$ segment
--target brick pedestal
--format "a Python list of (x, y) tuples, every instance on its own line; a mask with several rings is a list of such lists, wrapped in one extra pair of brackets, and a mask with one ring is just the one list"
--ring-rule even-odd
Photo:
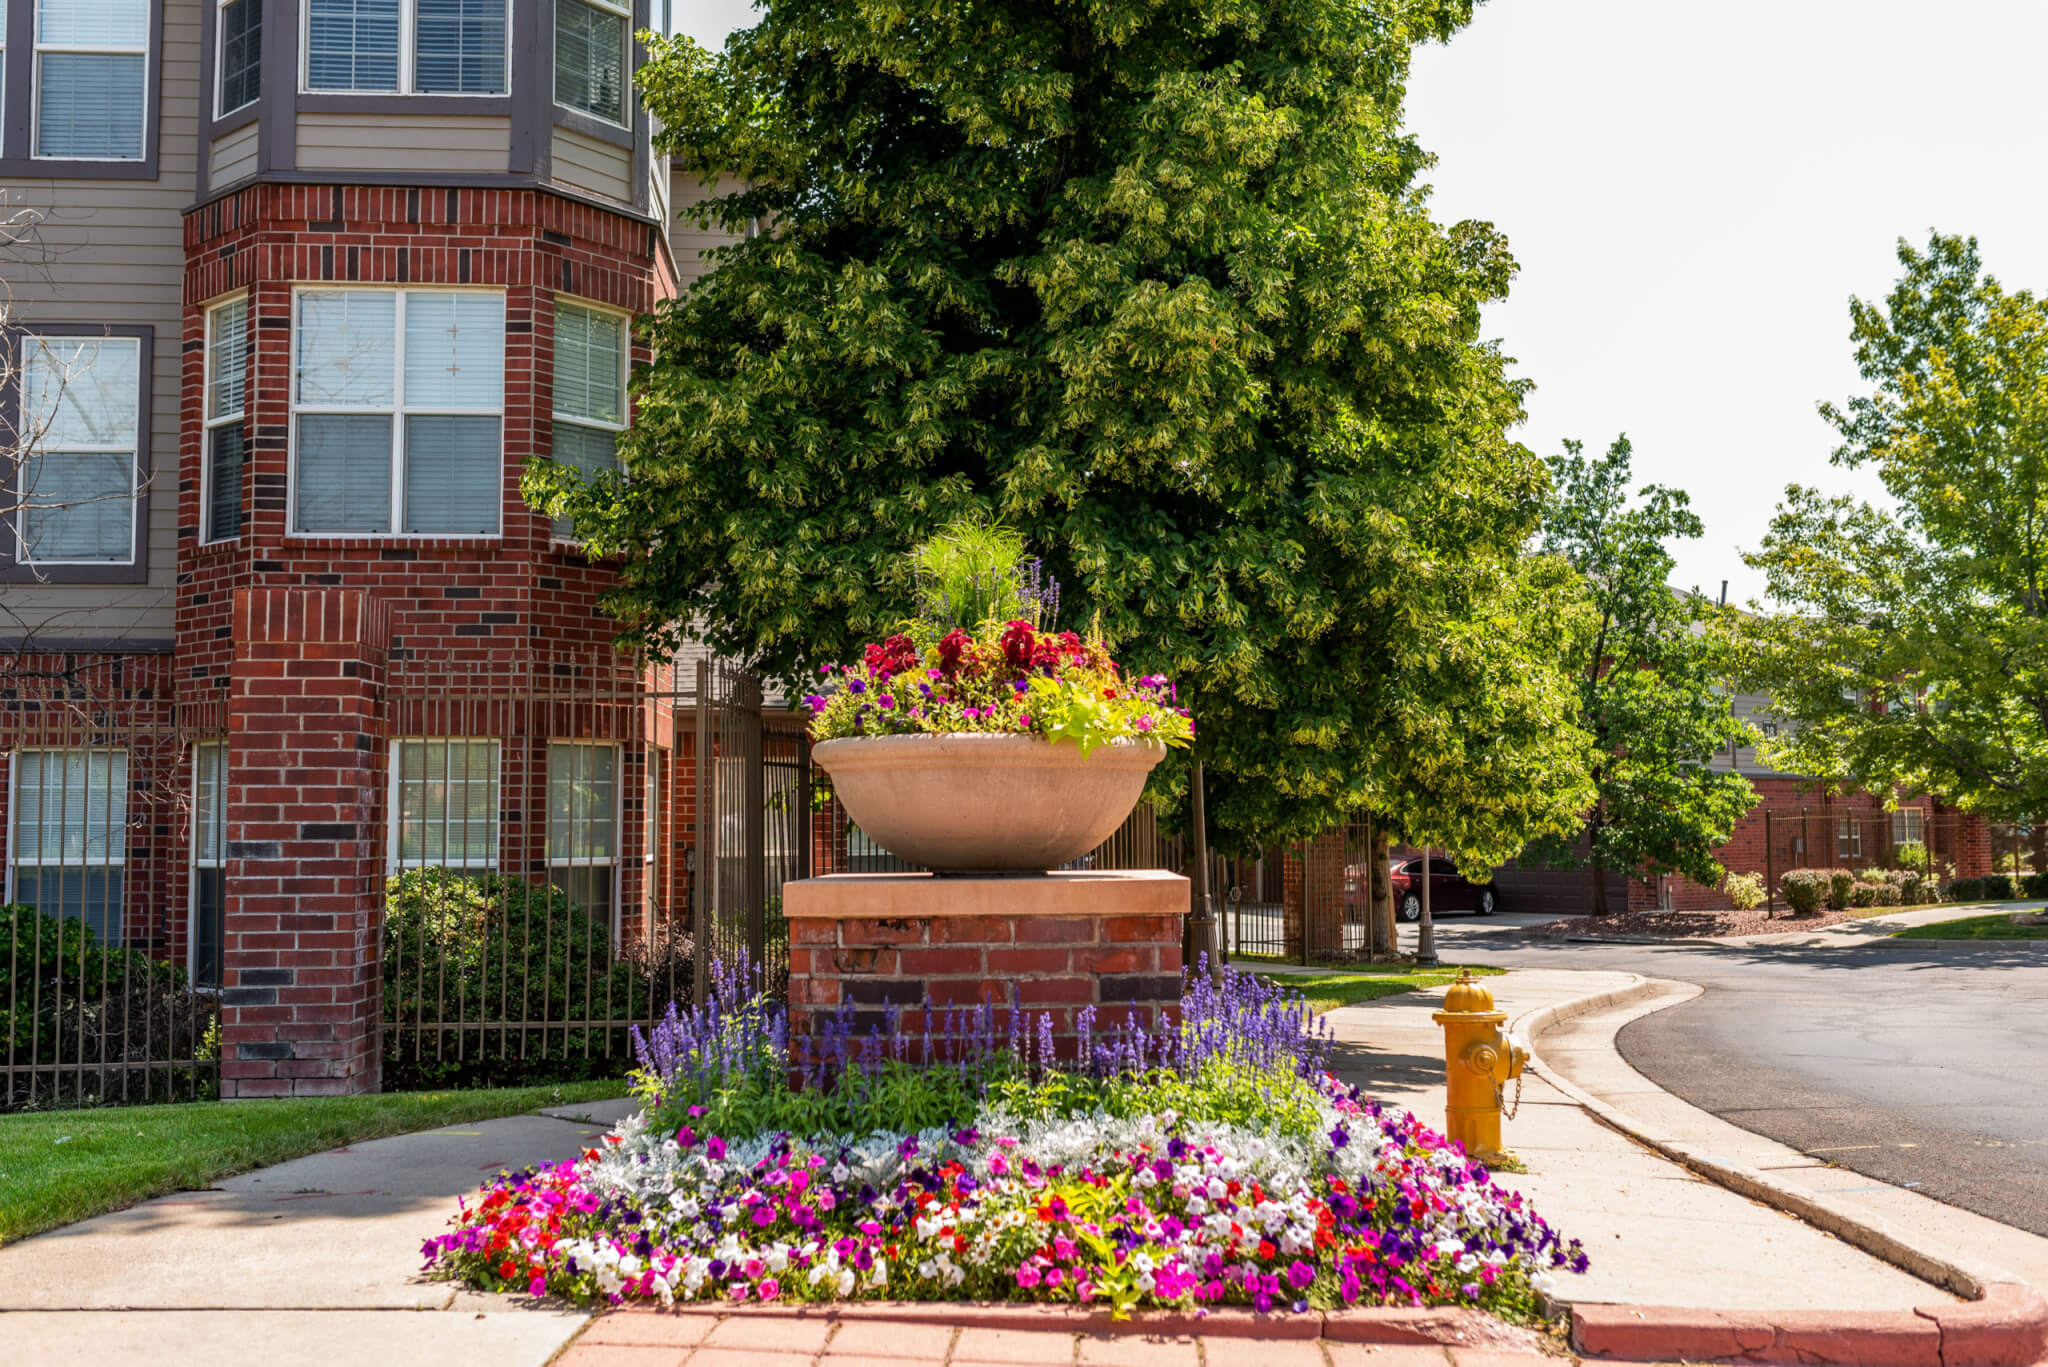
[(382, 820), (385, 763), (380, 710), (389, 632), (389, 606), (349, 589), (245, 589), (235, 592), (229, 715), (230, 783), (225, 805), (227, 868), (224, 943), (222, 1090), (227, 1098), (372, 1092), (379, 1089), (381, 1000)]
[(1074, 1054), (1076, 1014), (1094, 1005), (1097, 1030), (1111, 1029), (1131, 1018), (1154, 1024), (1177, 1005), (1180, 994), (1182, 923), (1190, 904), (1188, 879), (1162, 871), (1060, 872), (1040, 878), (938, 878), (928, 874), (837, 875), (788, 883), (783, 891), (791, 938), (791, 1030), (798, 1035), (821, 1033), (823, 1019), (849, 1006), (858, 1035), (889, 1026), (891, 1007), (900, 1009), (898, 1029), (921, 1032), (926, 1004), (935, 1009), (1015, 1004), (1035, 1022), (1042, 1013), (1052, 1015), (1056, 1042), (1065, 1057)]

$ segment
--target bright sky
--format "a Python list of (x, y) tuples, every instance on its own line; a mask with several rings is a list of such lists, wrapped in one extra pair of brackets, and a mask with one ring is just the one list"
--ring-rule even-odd
[[(2010, 287), (2048, 288), (2048, 193), (2039, 171), (2048, 125), (2037, 69), (2048, 44), (2048, 5), (2032, 0), (1733, 0), (1698, 5), (1634, 0), (1488, 0), (1474, 24), (1447, 46), (1420, 51), (1411, 85), (1410, 125), (1441, 161), (1430, 176), (1440, 217), (1489, 219), (1505, 232), (1523, 269), (1509, 300), (1488, 314), (1488, 328), (1537, 387), (1521, 439), (1545, 455), (1571, 436), (1598, 450), (1624, 430), (1635, 444), (1637, 480), (1686, 488), (1705, 523), (1704, 539), (1678, 548), (1678, 581), (1743, 602), (1763, 587), (1737, 556), (1759, 541), (1786, 482), (1881, 495), (1873, 477), (1831, 467), (1832, 436), (1814, 405), (1858, 391), (1848, 337), (1849, 296), (1882, 297), (1896, 277), (1895, 239), (1923, 242), (1930, 228), (1979, 236), (1988, 267)], [(713, 46), (751, 14), (747, 0), (678, 0), (678, 26)]]

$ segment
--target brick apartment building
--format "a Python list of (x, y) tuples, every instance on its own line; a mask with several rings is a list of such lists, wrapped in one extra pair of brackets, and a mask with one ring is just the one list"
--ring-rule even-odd
[(626, 936), (651, 904), (658, 833), (689, 815), (667, 809), (665, 764), (687, 765), (687, 740), (658, 707), (664, 680), (616, 653), (597, 601), (614, 573), (521, 499), (522, 468), (536, 456), (599, 470), (626, 422), (632, 315), (688, 286), (707, 241), (673, 226), (672, 180), (633, 89), (639, 29), (668, 27), (666, 0), (0, 0), (0, 192), (29, 229), (0, 262), (8, 292), (0, 424), (25, 446), (0, 543), (0, 794), (6, 898), (86, 921), (107, 937), (175, 960), (224, 994), (223, 1090), (231, 1097), (375, 1088), (378, 906), (388, 872), (418, 862), (498, 868), (554, 882)]

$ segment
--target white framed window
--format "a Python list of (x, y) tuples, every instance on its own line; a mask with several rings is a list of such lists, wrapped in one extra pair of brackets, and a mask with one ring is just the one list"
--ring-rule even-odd
[(136, 161), (144, 160), (149, 53), (150, 6), (147, 0), (18, 0), (35, 5), (34, 157), (45, 159)]
[(548, 859), (550, 883), (592, 917), (612, 926), (617, 900), (620, 817), (620, 748), (613, 743), (551, 742), (548, 748)]
[(622, 127), (627, 126), (631, 76), (631, 5), (613, 0), (556, 0), (554, 102)]
[(133, 564), (135, 553), (135, 521), (142, 410), (142, 348), (140, 338), (29, 335), (23, 335), (21, 428), (26, 448), (19, 470), (21, 496), (17, 527), (20, 561), (39, 564)]
[(120, 749), (68, 748), (30, 748), (17, 751), (13, 761), (7, 900), (33, 907), (47, 917), (80, 920), (105, 943), (120, 944), (127, 816), (127, 752)]
[(217, 0), (216, 25), (216, 117), (223, 116), (254, 103), (261, 94), (262, 0)]
[(292, 524), (294, 532), (369, 535), (498, 535), (503, 496), (502, 457), (506, 301), (502, 292), (307, 288), (296, 294), (293, 378), (294, 454)]
[(1841, 817), (1837, 823), (1837, 859), (1858, 859), (1862, 858), (1862, 822), (1854, 817)]
[(249, 355), (249, 300), (244, 296), (213, 306), (206, 314), (204, 450), (201, 541), (212, 542), (233, 539), (240, 534), (242, 522), (242, 491), (246, 446), (245, 416)]
[(221, 985), (225, 899), (225, 815), (228, 747), (224, 740), (196, 743), (193, 758), (193, 808), (191, 866), (192, 871), (188, 971), (195, 986), (210, 988)]
[(498, 867), (499, 843), (500, 742), (494, 739), (422, 737), (394, 740), (391, 759), (391, 823), (389, 857), (392, 870), (425, 867), (489, 870)]
[(1892, 838), (1894, 846), (1912, 843), (1924, 844), (1924, 828), (1925, 814), (1924, 809), (1917, 807), (1909, 807), (1896, 810), (1892, 815)]
[[(627, 368), (629, 361), (629, 319), (625, 314), (567, 301), (556, 302), (554, 341), (552, 459), (576, 470), (583, 478), (618, 469), (617, 438), (625, 428)], [(568, 518), (556, 518), (553, 528), (556, 538), (573, 540), (573, 526)]]
[(308, 92), (374, 92), (482, 96), (502, 95), (509, 90), (508, 0), (304, 0), (305, 42), (302, 51), (301, 88)]

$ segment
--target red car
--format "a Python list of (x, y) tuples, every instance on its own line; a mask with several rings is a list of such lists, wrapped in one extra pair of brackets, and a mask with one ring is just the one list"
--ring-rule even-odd
[[(1466, 881), (1457, 871), (1453, 862), (1441, 856), (1430, 856), (1429, 895), (1432, 916), (1448, 911), (1469, 911), (1491, 916), (1498, 908), (1497, 892), (1492, 880), (1477, 884)], [(1422, 914), (1422, 860), (1419, 856), (1391, 862), (1390, 873), (1393, 896), (1400, 920), (1418, 922)]]

